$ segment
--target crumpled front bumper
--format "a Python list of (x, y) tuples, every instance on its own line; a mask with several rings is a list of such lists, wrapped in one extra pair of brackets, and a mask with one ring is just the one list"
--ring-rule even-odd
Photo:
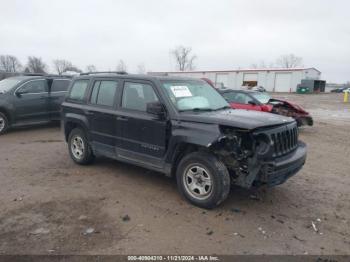
[(262, 186), (260, 185), (275, 186), (284, 183), (287, 179), (294, 175), (302, 168), (305, 163), (307, 154), (307, 147), (305, 143), (299, 141), (297, 149), (285, 156), (278, 158), (274, 159), (273, 161), (269, 161), (261, 163), (261, 168), (254, 182), (254, 186)]

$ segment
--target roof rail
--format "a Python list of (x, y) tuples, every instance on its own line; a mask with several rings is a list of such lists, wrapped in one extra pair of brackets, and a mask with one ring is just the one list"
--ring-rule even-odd
[(80, 75), (85, 75), (100, 74), (114, 74), (125, 75), (129, 74), (125, 71), (100, 71), (96, 72), (90, 72), (80, 73)]
[(74, 76), (68, 75), (61, 75), (55, 74), (39, 73), (20, 73), (19, 76), (36, 76), (51, 77), (56, 77), (67, 78), (71, 78)]
[(45, 76), (48, 74), (44, 73), (20, 73), (20, 75), (27, 76)]

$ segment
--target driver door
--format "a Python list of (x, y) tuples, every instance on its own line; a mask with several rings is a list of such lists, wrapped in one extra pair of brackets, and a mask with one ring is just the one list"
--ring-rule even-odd
[(159, 99), (152, 84), (147, 82), (139, 81), (125, 81), (124, 84), (121, 102), (121, 107), (117, 117), (117, 125), (121, 132), (122, 139), (118, 154), (122, 157), (144, 162), (158, 166), (166, 151), (166, 143), (167, 119), (160, 119), (156, 116), (146, 112), (147, 103), (157, 102)]
[(49, 102), (48, 85), (46, 79), (39, 79), (37, 80), (32, 80), (25, 83), (18, 88), (17, 89), (14, 94), (14, 99), (15, 115), (16, 123), (34, 122), (38, 122), (49, 121)]

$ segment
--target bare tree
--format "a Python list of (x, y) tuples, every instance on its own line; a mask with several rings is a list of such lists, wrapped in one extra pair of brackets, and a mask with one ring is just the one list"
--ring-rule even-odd
[(92, 65), (88, 65), (86, 68), (86, 72), (96, 72), (97, 70), (96, 66), (91, 64)]
[(177, 65), (178, 70), (183, 71), (189, 70), (193, 70), (194, 68), (194, 60), (197, 58), (196, 55), (192, 55), (192, 48), (190, 47), (179, 46), (172, 50), (171, 49), (171, 53), (174, 57), (175, 61)]
[(137, 67), (137, 73), (140, 74), (146, 74), (146, 69), (144, 64), (142, 63), (143, 64), (139, 64)]
[(20, 62), (15, 56), (9, 55), (1, 55), (0, 58), (0, 70), (13, 73), (21, 71), (22, 67), (21, 63)]
[(281, 67), (286, 68), (293, 68), (302, 66), (303, 61), (302, 57), (299, 57), (293, 54), (290, 54), (286, 55), (282, 55), (277, 59), (276, 64)]
[(46, 73), (47, 69), (47, 65), (43, 62), (41, 58), (32, 56), (29, 56), (28, 59), (27, 66), (26, 64), (25, 72), (30, 73)]
[(72, 63), (69, 61), (62, 59), (55, 59), (57, 60), (53, 60), (53, 62), (54, 68), (57, 73), (58, 74), (60, 75), (66, 71), (68, 71), (67, 69), (71, 67), (73, 67)]
[(119, 59), (119, 64), (118, 64), (116, 69), (118, 70), (116, 71), (125, 72), (127, 71), (127, 66), (125, 62), (121, 59), (120, 61)]

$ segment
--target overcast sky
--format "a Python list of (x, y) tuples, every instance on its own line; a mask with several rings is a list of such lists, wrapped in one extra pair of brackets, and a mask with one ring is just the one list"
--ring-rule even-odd
[(282, 54), (293, 53), (303, 58), (304, 66), (318, 68), (322, 73), (322, 78), (330, 82), (344, 82), (350, 79), (350, 0), (244, 0), (240, 1), (228, 0), (172, 0), (136, 0), (64, 1), (0, 0), (0, 54), (11, 54), (17, 56), (24, 64), (28, 55), (41, 56), (52, 70), (52, 59), (65, 58), (84, 70), (88, 64), (94, 64), (100, 70), (114, 70), (120, 59), (125, 61), (129, 71), (136, 71), (137, 64), (144, 64), (148, 71), (166, 71), (175, 69), (169, 50), (179, 45), (190, 46), (198, 57), (196, 61), (196, 70), (210, 70), (248, 68), (252, 64), (264, 61), (268, 64), (275, 61)]

